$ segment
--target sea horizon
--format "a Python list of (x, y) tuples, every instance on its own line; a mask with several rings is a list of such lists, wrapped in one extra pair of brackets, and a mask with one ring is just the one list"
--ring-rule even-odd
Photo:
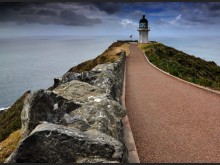
[[(55, 77), (59, 77), (66, 73), (70, 68), (84, 61), (95, 58), (103, 52), (114, 42), (118, 40), (130, 40), (129, 36), (122, 35), (108, 36), (79, 36), (75, 35), (73, 36), (21, 36), (17, 37), (13, 36), (5, 37), (0, 37), (0, 110), (10, 107), (25, 91), (29, 90), (46, 89), (53, 85), (53, 80)], [(217, 36), (195, 36), (190, 38), (189, 36), (176, 36), (172, 37), (162, 36), (150, 36), (150, 41), (156, 41), (175, 48), (186, 53), (203, 59), (207, 61), (213, 61), (220, 66), (220, 49), (217, 44), (220, 43), (220, 40)], [(138, 40), (135, 36), (132, 40)]]

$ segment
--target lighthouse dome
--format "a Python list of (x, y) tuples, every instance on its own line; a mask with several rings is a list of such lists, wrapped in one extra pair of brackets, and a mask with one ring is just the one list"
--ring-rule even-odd
[(139, 29), (148, 29), (148, 21), (145, 17), (145, 16), (144, 14), (142, 19), (140, 19), (139, 24)]
[(139, 23), (148, 23), (148, 21), (145, 17), (145, 15), (143, 15), (142, 19), (140, 19)]

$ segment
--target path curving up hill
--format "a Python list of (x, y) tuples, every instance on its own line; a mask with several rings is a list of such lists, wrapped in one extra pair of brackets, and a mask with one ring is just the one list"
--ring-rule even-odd
[(126, 65), (126, 106), (129, 119), (134, 138), (139, 156), (141, 162), (220, 162), (220, 95), (214, 94), (198, 88), (171, 77), (163, 73), (150, 65), (145, 58), (142, 52), (138, 47), (137, 44), (131, 44), (130, 49), (130, 54), (127, 58)]

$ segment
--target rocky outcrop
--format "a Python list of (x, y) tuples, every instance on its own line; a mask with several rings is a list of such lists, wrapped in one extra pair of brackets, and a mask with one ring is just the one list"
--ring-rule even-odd
[(93, 160), (93, 162), (98, 162), (115, 161), (120, 162), (124, 151), (123, 148), (123, 144), (117, 140), (103, 133), (96, 130), (90, 130), (83, 132), (77, 129), (67, 127), (60, 125), (48, 123), (44, 123), (37, 126), (32, 132), (25, 140), (21, 142), (20, 146), (14, 155), (16, 162), (20, 163), (29, 162), (29, 163), (44, 162), (68, 163), (73, 162), (89, 162), (89, 160)]
[(23, 162), (27, 163), (31, 162), (64, 163), (84, 162), (88, 163), (109, 162), (127, 162), (127, 151), (124, 140), (122, 120), (126, 113), (124, 108), (120, 104), (120, 98), (122, 91), (125, 56), (125, 52), (121, 52), (120, 59), (114, 63), (111, 63), (98, 65), (90, 71), (80, 73), (68, 72), (60, 78), (55, 78), (54, 88), (52, 91), (46, 90), (40, 90), (30, 93), (26, 99), (24, 105), (21, 115), (23, 137), (17, 149), (5, 162)]
[(121, 52), (120, 55), (120, 59), (114, 63), (100, 64), (95, 67), (90, 71), (86, 71), (81, 73), (72, 72), (68, 72), (61, 77), (55, 78), (54, 81), (54, 88), (55, 88), (61, 84), (74, 80), (78, 80), (84, 82), (86, 82), (94, 86), (100, 87), (103, 91), (104, 92), (110, 94), (114, 100), (120, 102), (120, 97), (122, 93), (122, 88), (123, 84), (125, 57), (126, 59), (125, 52)]

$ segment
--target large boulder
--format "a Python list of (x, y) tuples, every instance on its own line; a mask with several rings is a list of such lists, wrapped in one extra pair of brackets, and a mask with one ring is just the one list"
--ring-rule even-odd
[(70, 126), (70, 125), (82, 130), (87, 130), (90, 128), (101, 130), (105, 133), (112, 135), (116, 135), (113, 137), (118, 137), (117, 133), (118, 131), (116, 125), (121, 125), (121, 120), (126, 113), (124, 108), (120, 104), (115, 101), (111, 99), (111, 96), (103, 92), (100, 88), (96, 87), (84, 82), (74, 80), (59, 86), (52, 91), (44, 90), (40, 90), (33, 92), (31, 92), (25, 101), (24, 107), (21, 113), (23, 136), (27, 136), (35, 127), (43, 121), (46, 121), (52, 123), (66, 125)]
[(104, 92), (100, 88), (91, 85), (87, 83), (78, 81), (74, 79), (73, 81), (63, 84), (54, 89), (53, 92), (58, 95), (68, 100), (81, 105), (82, 106), (70, 112), (64, 116), (60, 124), (62, 124), (77, 128), (83, 131), (91, 129), (95, 129), (114, 137), (117, 139), (121, 139), (123, 136), (122, 123), (122, 119), (126, 114), (125, 109), (117, 102), (112, 99), (110, 95)]
[(96, 130), (89, 130), (85, 132), (81, 132), (80, 130), (74, 128), (70, 128), (60, 125), (48, 123), (44, 123), (39, 125), (33, 130), (31, 134), (20, 143), (20, 147), (8, 158), (7, 163), (49, 163), (66, 163), (81, 162), (79, 163), (88, 162), (125, 162), (124, 154), (126, 151), (122, 143), (114, 139), (114, 138)]
[(44, 90), (37, 90), (39, 91), (32, 92), (28, 95), (24, 103), (24, 106), (21, 112), (21, 117), (22, 127), (23, 137), (25, 137), (39, 124), (43, 121), (59, 124), (62, 120), (66, 113), (68, 113), (80, 107), (80, 105), (66, 99), (50, 91)]
[(53, 90), (52, 92), (68, 100), (73, 102), (77, 102), (79, 104), (83, 104), (87, 102), (88, 102), (90, 97), (97, 97), (108, 98), (112, 97), (99, 88), (95, 86), (93, 86), (87, 83), (76, 80), (73, 80), (64, 84), (62, 84)]
[(123, 140), (122, 118), (124, 117), (126, 113), (125, 110), (120, 104), (113, 100), (105, 99), (107, 98), (95, 97), (90, 97), (90, 102), (89, 102), (85, 104), (81, 107), (70, 113), (70, 117), (74, 117), (78, 116), (81, 120), (79, 120), (71, 124), (67, 124), (70, 126), (70, 125), (83, 131), (85, 130), (94, 129), (107, 134), (119, 140)]

